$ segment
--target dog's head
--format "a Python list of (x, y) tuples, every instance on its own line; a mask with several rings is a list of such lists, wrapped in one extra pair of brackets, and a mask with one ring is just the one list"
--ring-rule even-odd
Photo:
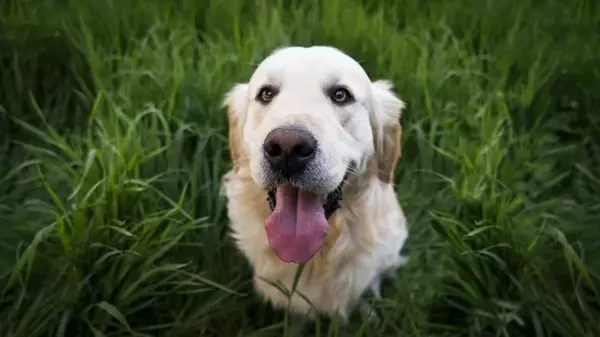
[(384, 183), (390, 183), (393, 178), (395, 166), (400, 153), (400, 114), (405, 104), (391, 92), (391, 85), (384, 81), (372, 82), (362, 67), (349, 56), (332, 47), (316, 46), (310, 48), (290, 47), (277, 50), (259, 65), (247, 84), (236, 84), (225, 98), (230, 125), (229, 134), (230, 151), (235, 171), (247, 167), (256, 184), (270, 194), (273, 212), (266, 222), (267, 233), (271, 246), (283, 261), (302, 263), (308, 261), (321, 246), (327, 231), (327, 218), (337, 207), (345, 180), (365, 178), (375, 175)]

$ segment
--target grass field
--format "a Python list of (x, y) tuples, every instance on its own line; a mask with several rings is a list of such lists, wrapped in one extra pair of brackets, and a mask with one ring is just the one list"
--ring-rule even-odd
[(329, 0), (79, 1), (7, 0), (2, 3), (0, 34), (0, 337), (158, 336), (284, 336), (287, 316), (262, 303), (252, 291), (247, 264), (228, 238), (223, 200), (218, 195), (220, 176), (230, 168), (222, 96), (235, 81), (246, 81), (256, 63), (277, 47), (290, 44), (331, 44), (357, 58), (373, 78), (390, 78), (408, 107), (404, 115), (403, 155), (397, 171), (397, 191), (409, 219), (410, 236), (405, 252), (412, 260), (384, 290), (384, 299), (374, 303), (382, 319), (370, 326), (357, 319), (344, 329), (323, 319), (315, 329), (317, 336), (390, 336), (555, 337), (600, 336), (600, 229), (600, 149), (600, 13), (594, 1), (472, 0), (390, 1)]

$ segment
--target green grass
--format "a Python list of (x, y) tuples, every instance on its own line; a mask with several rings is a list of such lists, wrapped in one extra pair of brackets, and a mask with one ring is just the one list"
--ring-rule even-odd
[[(388, 1), (329, 0), (79, 1), (8, 0), (2, 3), (0, 30), (0, 337), (155, 336), (283, 336), (285, 316), (261, 302), (252, 290), (248, 265), (227, 236), (224, 200), (218, 196), (220, 176), (229, 169), (225, 112), (219, 107), (223, 96), (234, 82), (247, 80), (257, 62), (279, 45), (327, 44), (337, 46), (361, 62), (372, 78), (389, 78), (408, 105), (404, 116), (403, 155), (397, 169), (397, 192), (409, 219), (410, 237), (405, 251), (412, 260), (384, 290), (384, 299), (374, 303), (382, 318), (370, 326), (357, 319), (344, 329), (352, 336), (468, 336), (555, 337), (600, 336), (600, 302), (597, 291), (600, 279), (600, 192), (600, 74), (600, 12), (593, 1), (474, 0)], [(317, 336), (339, 336), (337, 325), (322, 320)]]

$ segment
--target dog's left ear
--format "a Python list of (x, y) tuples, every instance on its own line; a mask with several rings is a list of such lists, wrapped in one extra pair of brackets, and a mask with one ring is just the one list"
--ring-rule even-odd
[(392, 92), (392, 83), (388, 81), (380, 80), (372, 83), (373, 96), (374, 100), (373, 103), (374, 107), (371, 116), (371, 125), (373, 130), (374, 144), (374, 154), (372, 166), (376, 171), (378, 178), (383, 182), (389, 184), (393, 182), (395, 175), (395, 168), (401, 153), (401, 144), (402, 128), (400, 122), (401, 116), (406, 104)]
[(234, 85), (231, 89), (225, 96), (222, 106), (227, 108), (227, 114), (229, 126), (228, 134), (229, 138), (229, 144), (230, 154), (233, 165), (233, 170), (237, 171), (241, 164), (240, 162), (247, 158), (243, 148), (243, 128), (246, 120), (247, 104), (247, 97), (248, 85), (239, 83)]

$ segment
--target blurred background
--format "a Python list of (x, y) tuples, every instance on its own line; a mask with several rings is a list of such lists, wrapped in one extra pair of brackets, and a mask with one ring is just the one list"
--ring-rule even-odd
[(600, 336), (600, 303), (597, 292), (600, 262), (600, 215), (600, 42), (600, 14), (596, 1), (512, 0), (369, 0), (262, 0), (146, 1), (4, 0), (0, 8), (0, 337), (154, 336), (283, 336), (289, 333), (286, 314), (273, 310), (253, 293), (248, 265), (229, 240), (223, 199), (218, 195), (220, 178), (230, 167), (225, 111), (220, 106), (224, 93), (237, 81), (246, 81), (259, 61), (276, 48), (288, 45), (326, 44), (338, 47), (360, 62), (373, 79), (390, 79), (407, 106), (403, 119), (403, 154), (397, 169), (396, 190), (409, 219), (410, 235), (405, 252), (412, 260), (384, 290), (384, 299), (373, 303), (381, 319), (371, 325), (358, 318), (345, 328), (323, 318), (309, 331), (316, 336), (466, 336), (557, 337)]

